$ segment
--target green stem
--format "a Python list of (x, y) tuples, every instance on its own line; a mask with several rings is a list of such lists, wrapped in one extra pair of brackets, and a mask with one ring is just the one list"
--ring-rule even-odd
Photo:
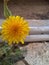
[(4, 1), (4, 15), (6, 18), (12, 15), (12, 14), (7, 5), (8, 2), (5, 0)]

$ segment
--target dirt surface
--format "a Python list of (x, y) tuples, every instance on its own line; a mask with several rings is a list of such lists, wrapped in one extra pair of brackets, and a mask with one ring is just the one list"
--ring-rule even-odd
[(4, 17), (3, 14), (3, 2), (4, 1), (0, 0), (0, 19)]
[[(22, 1), (18, 0), (10, 0), (8, 4), (9, 7), (13, 14), (14, 15), (19, 15), (25, 17), (23, 18), (32, 19), (49, 19), (49, 1), (47, 0), (20, 0)], [(3, 2), (4, 1), (0, 0), (0, 18), (4, 18), (3, 11)]]

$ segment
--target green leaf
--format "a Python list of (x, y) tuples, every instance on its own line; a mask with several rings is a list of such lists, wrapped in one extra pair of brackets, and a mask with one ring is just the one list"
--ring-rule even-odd
[[(12, 47), (5, 43), (1, 46), (3, 47), (0, 47), (0, 65), (13, 65), (18, 61), (24, 59), (22, 52), (19, 48), (13, 48), (13, 45)], [(13, 52), (13, 50), (14, 50), (14, 51)]]

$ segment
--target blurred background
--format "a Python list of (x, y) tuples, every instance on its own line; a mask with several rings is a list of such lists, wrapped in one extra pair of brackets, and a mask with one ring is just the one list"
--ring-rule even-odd
[[(15, 15), (19, 15), (22, 16), (27, 19), (49, 19), (49, 0), (10, 0), (8, 4), (8, 6), (12, 12), (14, 16)], [(3, 11), (3, 0), (0, 0), (0, 19), (4, 18)]]

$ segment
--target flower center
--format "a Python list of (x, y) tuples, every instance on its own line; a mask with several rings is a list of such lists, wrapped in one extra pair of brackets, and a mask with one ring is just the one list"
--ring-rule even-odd
[(17, 33), (18, 32), (20, 28), (19, 25), (17, 26), (13, 26), (12, 32)]

